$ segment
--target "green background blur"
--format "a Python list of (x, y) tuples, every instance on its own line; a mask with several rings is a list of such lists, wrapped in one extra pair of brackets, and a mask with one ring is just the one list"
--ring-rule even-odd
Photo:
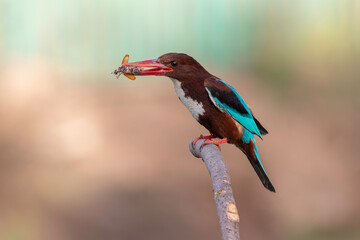
[(194, 57), (212, 73), (233, 85), (253, 108), (260, 120), (270, 133), (259, 146), (261, 158), (278, 192), (275, 196), (262, 188), (241, 152), (228, 145), (222, 149), (228, 163), (240, 216), (241, 236), (246, 239), (360, 239), (359, 148), (360, 94), (360, 0), (305, 0), (299, 1), (267, 0), (184, 0), (180, 1), (158, 0), (106, 0), (102, 1), (38, 0), (0, 0), (0, 211), (0, 239), (219, 239), (220, 235), (208, 175), (200, 160), (193, 160), (187, 149), (188, 140), (206, 131), (194, 121), (177, 99), (170, 82), (160, 77), (138, 78), (133, 82), (121, 76), (118, 80), (110, 72), (119, 66), (125, 54), (130, 54), (130, 62), (156, 58), (167, 52), (184, 52)]
[(101, 76), (111, 66), (117, 66), (124, 53), (131, 53), (132, 60), (153, 58), (167, 52), (186, 52), (200, 60), (224, 67), (241, 67), (269, 77), (274, 81), (291, 81), (300, 72), (327, 69), (332, 69), (333, 73), (326, 77), (332, 82), (344, 77), (354, 82), (359, 73), (358, 66), (360, 50), (359, 4), (355, 1), (317, 0), (290, 1), (274, 0), (238, 1), (232, 0), (220, 1), (192, 0), (176, 1), (159, 0), (155, 1), (119, 1), (115, 0), (95, 1), (33, 1), (25, 0), (11, 1), (1, 0), (1, 49), (2, 61), (45, 59), (52, 64), (66, 67), (77, 73)]

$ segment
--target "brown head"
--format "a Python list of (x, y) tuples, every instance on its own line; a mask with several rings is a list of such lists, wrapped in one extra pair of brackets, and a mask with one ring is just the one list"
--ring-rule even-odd
[(205, 68), (200, 65), (195, 59), (188, 55), (183, 53), (168, 53), (161, 56), (157, 59), (143, 61), (123, 64), (126, 65), (140, 67), (143, 69), (140, 72), (134, 75), (158, 75), (165, 76), (176, 79), (180, 81), (192, 81), (200, 79), (204, 79), (210, 75)]

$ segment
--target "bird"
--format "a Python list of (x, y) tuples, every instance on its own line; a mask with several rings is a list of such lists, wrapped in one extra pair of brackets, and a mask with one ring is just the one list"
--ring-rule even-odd
[[(245, 154), (265, 188), (275, 193), (275, 189), (268, 176), (260, 160), (259, 154), (255, 140), (255, 135), (262, 140), (262, 136), (269, 133), (256, 118), (239, 93), (229, 84), (217, 77), (211, 74), (197, 61), (192, 57), (184, 53), (167, 53), (155, 59), (135, 62), (125, 63), (122, 65), (141, 68), (135, 75), (152, 75), (169, 77), (172, 81), (179, 99), (186, 107), (194, 118), (211, 133), (207, 136), (202, 135), (194, 140), (193, 144), (200, 139), (206, 139), (202, 145), (215, 144), (220, 148), (219, 144), (226, 143), (233, 144)], [(212, 140), (217, 137), (220, 140)]]

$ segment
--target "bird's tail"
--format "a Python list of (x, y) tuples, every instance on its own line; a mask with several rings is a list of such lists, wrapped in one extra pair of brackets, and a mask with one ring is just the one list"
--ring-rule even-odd
[(257, 147), (253, 136), (252, 133), (248, 143), (242, 139), (236, 146), (240, 148), (245, 154), (249, 160), (251, 164), (261, 181), (264, 186), (264, 187), (273, 192), (275, 192), (275, 189), (266, 173), (266, 172), (261, 163), (258, 153)]

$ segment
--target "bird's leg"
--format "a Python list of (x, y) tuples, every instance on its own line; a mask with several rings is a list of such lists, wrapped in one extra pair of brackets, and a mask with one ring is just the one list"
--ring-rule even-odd
[(228, 141), (227, 138), (224, 138), (219, 140), (213, 141), (209, 139), (208, 139), (202, 143), (202, 147), (203, 147), (208, 144), (215, 144), (219, 149), (220, 150), (221, 150), (220, 145), (220, 144), (225, 143), (229, 142)]
[(216, 136), (212, 134), (211, 135), (203, 136), (201, 133), (201, 135), (193, 140), (192, 144), (194, 145), (196, 144), (198, 140), (203, 139), (212, 140), (210, 139), (216, 138)]

